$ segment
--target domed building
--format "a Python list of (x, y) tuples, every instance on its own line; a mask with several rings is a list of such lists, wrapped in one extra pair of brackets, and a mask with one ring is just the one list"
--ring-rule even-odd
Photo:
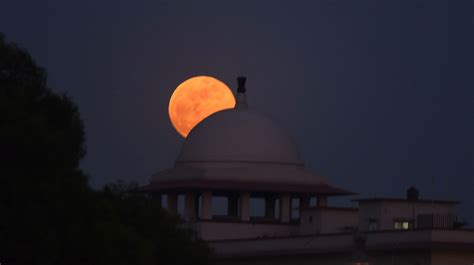
[(347, 190), (335, 187), (324, 177), (305, 169), (296, 144), (287, 133), (268, 117), (255, 111), (247, 104), (245, 92), (245, 78), (238, 78), (236, 108), (218, 112), (205, 119), (190, 132), (173, 167), (156, 173), (142, 190), (163, 199), (162, 205), (170, 211), (181, 214), (187, 225), (195, 229), (200, 237), (208, 242), (213, 251), (216, 264), (330, 264), (411, 264), (416, 265), (447, 264), (474, 264), (474, 230), (462, 229), (463, 223), (454, 215), (457, 201), (425, 199), (420, 199), (418, 190), (412, 187), (407, 192), (406, 198), (369, 198), (353, 200), (359, 207), (332, 207), (327, 204), (328, 197), (355, 194)]
[[(349, 195), (353, 192), (331, 186), (325, 177), (306, 170), (300, 156), (297, 146), (288, 134), (270, 118), (249, 108), (246, 101), (244, 78), (240, 78), (237, 97), (237, 103), (234, 109), (223, 110), (208, 117), (194, 128), (187, 137), (173, 168), (167, 169), (153, 175), (150, 183), (144, 190), (166, 195), (168, 210), (177, 211), (179, 194), (184, 194), (184, 218), (190, 223), (194, 223), (201, 237), (208, 240), (284, 235), (294, 234), (295, 223), (299, 217), (301, 209), (310, 206), (311, 197), (320, 206), (326, 206), (328, 196)], [(259, 208), (261, 212), (252, 215), (251, 209)], [(213, 200), (219, 200), (222, 204), (217, 206)], [(221, 214), (216, 214), (215, 208), (220, 208)]]

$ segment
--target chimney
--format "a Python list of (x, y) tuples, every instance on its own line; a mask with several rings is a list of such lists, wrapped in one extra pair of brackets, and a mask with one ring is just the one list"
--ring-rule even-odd
[(419, 192), (417, 188), (413, 187), (414, 186), (410, 187), (407, 191), (407, 200), (410, 201), (417, 201), (419, 198)]

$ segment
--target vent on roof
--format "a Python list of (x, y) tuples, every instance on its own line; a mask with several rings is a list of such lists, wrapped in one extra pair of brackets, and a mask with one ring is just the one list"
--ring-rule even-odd
[(410, 187), (407, 191), (407, 200), (410, 201), (417, 201), (419, 198), (419, 193), (418, 189), (417, 189), (414, 187)]

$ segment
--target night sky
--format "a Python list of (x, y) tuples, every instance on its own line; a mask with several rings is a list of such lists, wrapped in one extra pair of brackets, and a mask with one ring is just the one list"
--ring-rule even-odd
[(189, 77), (202, 74), (216, 77), (235, 89), (237, 75), (247, 75), (247, 92), (250, 106), (271, 116), (288, 130), (298, 144), (307, 167), (326, 176), (332, 184), (358, 192), (362, 196), (405, 196), (406, 187), (414, 185), (420, 189), (421, 197), (462, 200), (461, 215), (474, 221), (474, 1), (394, 1), (337, 1), (331, 0), (309, 1), (66, 1), (15, 1), (3, 1), (0, 7), (0, 28), (9, 40), (17, 42), (31, 53), (38, 63), (48, 69), (50, 86), (56, 91), (68, 93), (79, 106), (86, 128), (88, 153), (82, 164), (94, 188), (118, 179), (147, 182), (153, 172), (172, 166), (183, 140), (173, 128), (167, 114), (168, 101), (175, 86)]

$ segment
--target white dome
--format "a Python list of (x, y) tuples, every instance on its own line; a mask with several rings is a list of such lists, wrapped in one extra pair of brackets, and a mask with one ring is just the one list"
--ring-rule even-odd
[(248, 162), (302, 165), (297, 147), (288, 134), (284, 131), (271, 120), (263, 115), (244, 109), (231, 109), (218, 112), (207, 118), (193, 129), (185, 140), (179, 156), (176, 162)]

